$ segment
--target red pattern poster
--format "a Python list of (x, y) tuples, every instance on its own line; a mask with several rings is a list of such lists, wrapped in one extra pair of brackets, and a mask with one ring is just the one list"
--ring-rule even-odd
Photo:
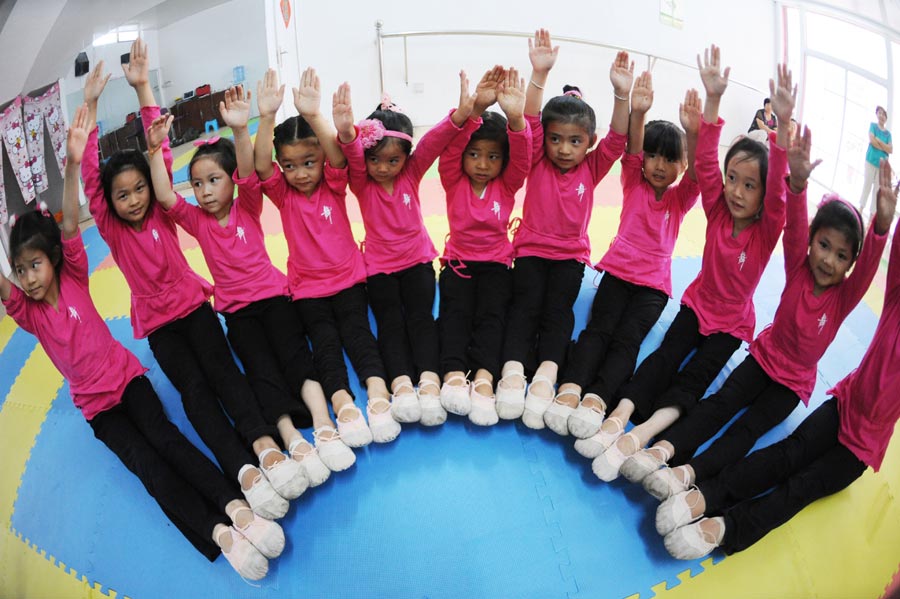
[(286, 28), (289, 26), (291, 18), (291, 4), (290, 0), (281, 0), (280, 5), (283, 18), (284, 24)]

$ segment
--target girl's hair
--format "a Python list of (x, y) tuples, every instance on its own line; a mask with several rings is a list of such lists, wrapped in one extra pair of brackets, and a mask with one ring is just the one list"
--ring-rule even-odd
[[(384, 128), (388, 130), (401, 132), (412, 137), (414, 132), (412, 122), (408, 116), (400, 112), (393, 110), (383, 110), (380, 103), (376, 108), (366, 119), (376, 119), (382, 122)], [(365, 150), (366, 156), (376, 153), (389, 143), (394, 143), (398, 144), (403, 152), (408, 155), (412, 152), (412, 142), (407, 140), (386, 135), (373, 146)]]
[[(549, 123), (554, 122), (565, 124), (573, 123), (584, 129), (590, 138), (594, 137), (596, 129), (596, 119), (594, 111), (580, 96), (580, 89), (575, 86), (565, 85), (563, 89), (564, 95), (554, 97), (549, 100), (543, 108), (541, 121), (542, 127), (546, 128)], [(577, 94), (569, 94), (565, 92), (577, 92)]]
[(291, 145), (303, 140), (310, 138), (317, 138), (310, 125), (300, 116), (293, 116), (280, 123), (274, 130), (274, 147), (277, 154), (283, 145)]
[(193, 165), (200, 159), (205, 158), (213, 160), (230, 178), (237, 168), (235, 148), (234, 144), (230, 139), (220, 138), (212, 143), (206, 143), (199, 146), (189, 164), (188, 175), (191, 176)]
[(482, 125), (471, 135), (469, 144), (479, 141), (484, 140), (494, 141), (500, 143), (502, 149), (503, 159), (503, 167), (505, 167), (509, 159), (509, 141), (507, 131), (507, 119), (502, 115), (496, 112), (487, 111), (482, 114)]
[(811, 244), (816, 233), (823, 228), (831, 228), (843, 234), (850, 245), (852, 250), (851, 264), (855, 261), (860, 252), (864, 236), (864, 229), (860, 213), (855, 206), (835, 194), (827, 194), (823, 199), (810, 225), (809, 232), (809, 243)]
[(101, 181), (105, 199), (111, 212), (119, 218), (113, 204), (112, 193), (113, 181), (118, 174), (131, 169), (137, 170), (139, 174), (143, 176), (151, 192), (151, 203), (155, 198), (153, 192), (150, 168), (148, 161), (140, 151), (132, 149), (126, 149), (114, 153), (102, 168)]
[(668, 160), (684, 162), (686, 145), (683, 131), (671, 122), (663, 120), (653, 120), (646, 124), (644, 133), (643, 152), (657, 154)]
[(763, 103), (765, 108), (765, 105), (767, 105), (771, 103), (771, 99), (767, 97), (768, 98), (765, 98)]
[(876, 116), (877, 116), (879, 112), (883, 112), (885, 116), (886, 119), (888, 117), (886, 109), (881, 106), (876, 106)]
[(724, 169), (727, 174), (727, 172), (732, 160), (736, 158), (739, 154), (743, 154), (737, 162), (756, 161), (759, 166), (762, 197), (765, 198), (768, 162), (768, 150), (764, 145), (746, 136), (740, 138), (730, 147), (725, 156)]
[(62, 245), (60, 228), (53, 217), (38, 211), (30, 211), (17, 218), (10, 232), (10, 260), (12, 265), (25, 249), (38, 250), (46, 254), (53, 264), (57, 276), (59, 276), (62, 266)]

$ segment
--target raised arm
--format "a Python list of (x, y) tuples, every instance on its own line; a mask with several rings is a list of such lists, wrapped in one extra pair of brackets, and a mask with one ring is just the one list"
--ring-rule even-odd
[(272, 155), (274, 147), (273, 139), (275, 124), (275, 116), (282, 103), (284, 92), (284, 84), (279, 86), (277, 74), (273, 69), (268, 69), (263, 80), (257, 83), (257, 102), (260, 115), (256, 140), (254, 148), (254, 162), (256, 171), (260, 179), (264, 181), (270, 178), (273, 174)]
[(81, 166), (81, 173), (90, 211), (102, 234), (106, 223), (105, 218), (109, 209), (104, 197), (101, 181), (99, 162), (98, 135), (96, 124), (98, 101), (111, 75), (103, 73), (103, 61), (100, 61), (86, 78), (84, 89), (84, 99), (89, 111), (88, 118), (91, 124), (91, 128)]
[(730, 71), (730, 67), (725, 67), (724, 71), (721, 70), (720, 48), (712, 44), (704, 53), (702, 61), (700, 55), (697, 56), (698, 69), (706, 92), (706, 100), (704, 106), (703, 117), (708, 123), (715, 124), (718, 120), (719, 107), (721, 98), (727, 88)]
[(690, 89), (686, 91), (683, 103), (679, 107), (680, 121), (685, 133), (687, 167), (686, 174), (693, 181), (697, 181), (695, 166), (697, 143), (701, 117), (703, 109), (699, 94), (696, 89)]
[(539, 115), (543, 104), (543, 93), (549, 72), (555, 63), (559, 50), (559, 46), (552, 46), (549, 30), (540, 29), (535, 32), (534, 40), (529, 39), (528, 43), (529, 49), (529, 57), (532, 67), (532, 71), (526, 95), (525, 114), (530, 115)]
[[(797, 86), (792, 84), (792, 73), (783, 63), (777, 66), (777, 88), (776, 82), (770, 79), (769, 83), (773, 113), (783, 123), (790, 123), (792, 112), (796, 102)], [(776, 128), (776, 144), (783, 148), (788, 148), (790, 141), (790, 126), (784, 126)]]
[(475, 98), (472, 110), (472, 117), (475, 118), (482, 116), (483, 112), (497, 101), (497, 96), (499, 89), (501, 83), (506, 80), (507, 73), (501, 65), (496, 65), (486, 72), (476, 86), (475, 91)]
[(92, 126), (96, 125), (97, 119), (98, 100), (110, 78), (111, 74), (104, 74), (103, 71), (104, 62), (101, 60), (96, 64), (94, 69), (90, 72), (85, 81), (84, 90), (84, 101), (87, 106), (89, 111), (88, 118)]
[(248, 127), (251, 95), (249, 91), (245, 93), (242, 84), (226, 90), (224, 100), (219, 102), (219, 110), (225, 124), (233, 130), (238, 177), (242, 179), (251, 175), (254, 171), (254, 150)]
[(811, 131), (807, 128), (793, 140), (787, 154), (789, 170), (786, 216), (783, 241), (785, 257), (785, 269), (787, 273), (806, 261), (809, 242), (807, 195), (806, 191), (808, 179), (813, 169), (820, 164), (821, 160), (811, 161)]
[(147, 44), (142, 39), (138, 38), (132, 43), (129, 62), (122, 65), (124, 75), (129, 85), (135, 90), (141, 107), (153, 106), (157, 105), (149, 81), (149, 60)]
[[(460, 71), (460, 107), (470, 98), (474, 98), (474, 103), (471, 109), (471, 114), (460, 123), (461, 129), (445, 147), (441, 153), (438, 168), (442, 184), (447, 189), (452, 186), (464, 176), (462, 169), (462, 155), (469, 142), (471, 136), (480, 126), (482, 122), (481, 115), (484, 110), (475, 108), (479, 101), (478, 87), (475, 94), (471, 97), (468, 91), (468, 82), (463, 71)], [(478, 86), (482, 88), (481, 101), (487, 106), (496, 101), (496, 88), (486, 94), (486, 87), (481, 86), (491, 77), (493, 69), (486, 72)], [(492, 98), (488, 104), (488, 95)], [(448, 193), (448, 202), (450, 197)]]
[(163, 143), (167, 138), (174, 117), (170, 114), (156, 118), (149, 127), (146, 133), (149, 159), (150, 163), (152, 183), (155, 197), (165, 210), (169, 210), (175, 205), (177, 198), (172, 186), (161, 149)]
[(80, 170), (90, 130), (94, 127), (90, 119), (90, 110), (85, 103), (77, 108), (72, 122), (67, 133), (67, 149), (62, 206), (63, 218), (61, 227), (64, 238), (68, 239), (74, 237), (78, 231), (79, 210), (78, 191)]
[(637, 154), (641, 153), (643, 146), (645, 120), (646, 114), (652, 106), (653, 98), (652, 75), (646, 71), (637, 78), (631, 93), (631, 111), (629, 120), (628, 131), (627, 154)]
[(523, 185), (531, 166), (531, 141), (528, 132), (528, 124), (524, 116), (525, 100), (527, 85), (516, 69), (511, 67), (506, 73), (506, 77), (498, 92), (498, 103), (508, 119), (509, 156), (509, 160), (502, 174), (502, 179), (507, 188), (514, 192)]
[[(477, 94), (469, 94), (469, 81), (464, 70), (459, 71), (460, 87), (460, 95), (457, 109), (451, 114), (450, 119), (457, 128), (461, 128), (469, 117), (473, 115)], [(480, 116), (484, 109), (483, 109), (475, 116)], [(494, 95), (496, 98), (496, 91)]]
[(877, 198), (876, 213), (873, 224), (876, 234), (881, 235), (886, 235), (889, 230), (895, 214), (897, 199), (897, 188), (892, 188), (891, 179), (892, 173), (890, 165), (886, 159), (881, 159), (879, 167), (879, 186)]
[[(321, 112), (320, 107), (321, 101), (320, 80), (314, 68), (307, 68), (301, 75), (300, 88), (292, 88), (294, 105), (301, 117), (309, 124), (319, 141), (328, 162), (335, 168), (343, 168), (347, 162), (337, 142), (335, 132), (331, 125)], [(335, 107), (333, 97), (333, 113)]]
[(610, 78), (614, 91), (614, 108), (610, 125), (612, 130), (622, 135), (628, 135), (629, 119), (628, 100), (633, 81), (634, 62), (629, 60), (628, 52), (619, 51), (610, 68)]

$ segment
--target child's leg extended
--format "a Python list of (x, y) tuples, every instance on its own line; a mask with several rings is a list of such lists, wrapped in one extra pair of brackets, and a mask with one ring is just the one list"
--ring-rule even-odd
[(188, 441), (166, 417), (158, 397), (147, 379), (142, 376), (132, 380), (123, 394), (122, 403), (95, 416), (90, 423), (96, 437), (109, 447), (129, 470), (136, 475), (167, 516), (190, 542), (212, 562), (220, 552), (212, 540), (212, 531), (216, 525), (229, 522), (223, 510), (229, 502), (239, 497), (237, 490), (201, 452)]
[(470, 368), (468, 351), (472, 337), (476, 297), (476, 279), (472, 268), (456, 262), (444, 266), (440, 274), (440, 293), (438, 326), (440, 335), (441, 369), (443, 373), (443, 385), (440, 392), (440, 399), (445, 410), (458, 415), (467, 415), (471, 409), (471, 405), (468, 375)]
[[(471, 343), (469, 353), (471, 359), (470, 363), (477, 369), (475, 380), (486, 380), (490, 383), (500, 377), (502, 344), (508, 309), (512, 292), (512, 272), (506, 265), (498, 263), (485, 263), (477, 266), (475, 274), (477, 290), (476, 294)], [(485, 396), (493, 390), (489, 387), (480, 388), (477, 384), (475, 390)]]
[(378, 330), (377, 342), (387, 375), (387, 380), (391, 381), (393, 387), (398, 383), (407, 380), (397, 381), (398, 377), (407, 377), (411, 380), (415, 375), (415, 366), (412, 359), (403, 307), (403, 297), (399, 273), (373, 275), (368, 278), (366, 290)]
[(433, 315), (436, 290), (436, 283), (433, 265), (429, 262), (414, 266), (399, 273), (401, 295), (411, 356), (416, 372), (420, 377), (439, 382), (438, 373), (440, 366), (439, 338), (437, 326)]
[(349, 390), (349, 379), (344, 359), (340, 330), (332, 306), (332, 298), (310, 298), (296, 300), (294, 304), (309, 335), (312, 344), (314, 365), (326, 397), (332, 401), (336, 415), (344, 405), (353, 403), (353, 398)]

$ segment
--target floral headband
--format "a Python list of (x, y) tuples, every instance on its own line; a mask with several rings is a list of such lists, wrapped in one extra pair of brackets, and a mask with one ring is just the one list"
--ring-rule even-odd
[(411, 136), (403, 132), (386, 129), (381, 121), (376, 119), (364, 119), (358, 123), (359, 135), (361, 143), (364, 149), (368, 149), (375, 146), (381, 140), (385, 137), (394, 137), (411, 142), (414, 140)]

